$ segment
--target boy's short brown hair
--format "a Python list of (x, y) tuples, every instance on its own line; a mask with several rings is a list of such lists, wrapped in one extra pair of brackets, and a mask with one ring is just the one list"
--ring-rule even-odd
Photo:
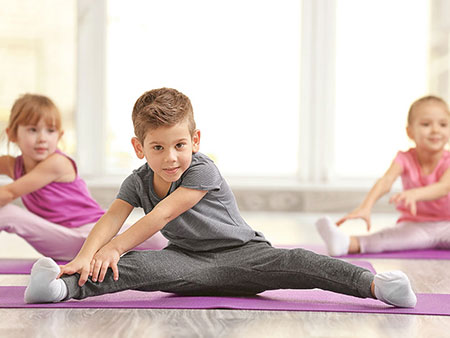
[(135, 135), (142, 144), (149, 129), (150, 130), (165, 126), (170, 127), (187, 119), (190, 132), (193, 136), (196, 126), (193, 114), (193, 109), (189, 98), (177, 90), (169, 88), (161, 88), (152, 90), (146, 92), (138, 98), (134, 106), (132, 114), (132, 118)]

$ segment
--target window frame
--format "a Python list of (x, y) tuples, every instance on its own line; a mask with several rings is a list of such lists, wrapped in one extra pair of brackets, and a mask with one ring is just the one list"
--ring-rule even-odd
[[(330, 145), (333, 139), (335, 88), (335, 52), (336, 0), (302, 0), (302, 24), (301, 59), (300, 100), (298, 172), (295, 178), (277, 181), (277, 185), (290, 186), (306, 183), (311, 184), (328, 182), (332, 176), (332, 170), (333, 149)], [(106, 113), (106, 92), (107, 88), (106, 75), (107, 0), (78, 0), (77, 6), (78, 14), (77, 97), (76, 118), (77, 148), (76, 157), (81, 175), (87, 180), (96, 184), (103, 184), (117, 181), (114, 175), (105, 175), (105, 141), (107, 124), (103, 123)], [(271, 180), (248, 177), (232, 178), (228, 180), (247, 185), (272, 185)]]

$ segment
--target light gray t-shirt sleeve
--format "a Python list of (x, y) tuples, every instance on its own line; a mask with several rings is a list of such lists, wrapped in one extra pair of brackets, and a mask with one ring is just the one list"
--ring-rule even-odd
[(120, 187), (119, 193), (117, 194), (117, 198), (122, 200), (132, 205), (133, 207), (137, 208), (141, 207), (138, 194), (136, 192), (136, 186), (137, 184), (135, 176), (132, 174), (125, 179)]
[(193, 162), (190, 168), (186, 172), (183, 177), (181, 182), (181, 186), (187, 188), (206, 191), (219, 190), (221, 186), (223, 180), (217, 168), (211, 160), (207, 159), (202, 159), (202, 161), (197, 161)]
[(125, 179), (121, 185), (119, 192), (116, 198), (124, 201), (128, 203), (134, 207), (137, 208), (143, 207), (142, 203), (143, 189), (143, 183), (138, 175), (134, 172)]

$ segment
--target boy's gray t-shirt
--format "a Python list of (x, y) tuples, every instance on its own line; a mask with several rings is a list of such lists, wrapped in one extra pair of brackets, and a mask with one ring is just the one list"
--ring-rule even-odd
[[(183, 187), (197, 190), (208, 191), (204, 197), (193, 207), (167, 224), (160, 232), (173, 244), (186, 249), (196, 251), (203, 251), (240, 245), (244, 244), (252, 240), (267, 242), (262, 233), (254, 231), (242, 218), (239, 211), (233, 194), (230, 188), (211, 159), (201, 153), (194, 153), (191, 164), (178, 181), (173, 182), (169, 190), (169, 194), (179, 187)], [(142, 207), (146, 215), (162, 200), (157, 196), (154, 190), (153, 183), (154, 172), (146, 163), (132, 173), (122, 184), (117, 197), (135, 207)]]

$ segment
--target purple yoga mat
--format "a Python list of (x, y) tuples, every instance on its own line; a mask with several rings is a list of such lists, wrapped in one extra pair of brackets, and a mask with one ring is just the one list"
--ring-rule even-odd
[[(427, 249), (425, 250), (411, 250), (397, 251), (378, 253), (366, 253), (354, 254), (339, 256), (335, 256), (338, 258), (367, 258), (390, 259), (423, 259), (446, 260), (450, 260), (450, 250)], [(291, 248), (300, 247), (321, 254), (328, 254), (324, 245), (312, 245), (304, 244), (306, 245), (290, 246), (284, 246), (287, 248)]]
[[(2, 258), (0, 261), (0, 274), (30, 274), (32, 266), (38, 259), (19, 259), (11, 258), (13, 259)], [(68, 262), (58, 261), (56, 262), (60, 265), (64, 265)]]
[(450, 315), (450, 294), (418, 294), (418, 302), (415, 308), (396, 308), (385, 304), (375, 299), (362, 299), (320, 290), (280, 290), (266, 291), (255, 297), (196, 297), (178, 296), (170, 293), (158, 292), (127, 291), (88, 298), (83, 300), (71, 300), (66, 302), (45, 304), (24, 304), (23, 297), (25, 286), (0, 286), (0, 308), (130, 308), (137, 309), (225, 309), (248, 310), (283, 311), (341, 312), (365, 313), (407, 314), (422, 315)]

